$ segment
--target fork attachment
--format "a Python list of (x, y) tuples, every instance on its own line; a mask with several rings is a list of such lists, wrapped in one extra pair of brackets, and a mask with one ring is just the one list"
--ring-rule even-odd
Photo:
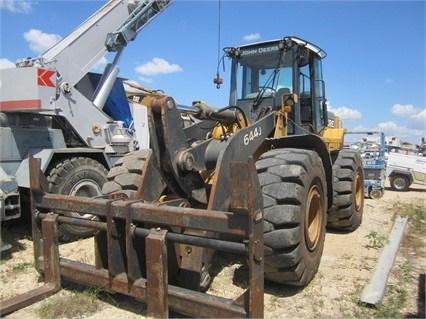
[[(50, 294), (60, 290), (61, 279), (89, 286), (99, 287), (108, 291), (131, 296), (147, 304), (147, 317), (167, 318), (170, 310), (192, 317), (263, 317), (264, 302), (263, 247), (263, 216), (261, 191), (253, 159), (249, 159), (248, 163), (230, 163), (230, 169), (233, 175), (231, 181), (231, 212), (182, 207), (175, 199), (168, 203), (154, 204), (108, 197), (88, 198), (45, 193), (40, 186), (40, 159), (30, 157), (31, 191), (35, 264), (38, 271), (44, 274), (46, 286), (55, 286)], [(249, 270), (249, 288), (235, 300), (196, 291), (169, 284), (168, 279), (169, 261), (176, 256), (168, 256), (169, 251), (168, 247), (175, 244), (187, 245), (187, 254), (191, 254), (191, 246), (201, 247), (245, 255)], [(56, 227), (62, 223), (87, 227), (97, 230), (94, 237), (95, 249), (94, 265), (80, 262), (60, 257)], [(5, 314), (26, 306), (38, 300), (25, 300), (23, 295), (15, 297), (14, 308), (4, 308), (2, 303), (1, 313)], [(97, 216), (97, 220), (87, 220), (62, 215), (69, 211)], [(177, 229), (183, 230), (188, 229), (215, 234), (211, 237), (196, 236), (190, 232), (173, 232)], [(218, 238), (233, 238), (226, 240)]]

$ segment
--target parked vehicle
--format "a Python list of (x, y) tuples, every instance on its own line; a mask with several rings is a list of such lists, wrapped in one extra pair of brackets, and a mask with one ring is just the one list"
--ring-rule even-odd
[[(29, 178), (28, 159), (29, 154), (42, 159), (42, 170), (48, 181), (48, 190), (53, 193), (86, 196), (100, 195), (109, 169), (126, 153), (149, 146), (149, 138), (146, 116), (146, 108), (136, 103), (128, 103), (122, 81), (118, 76), (119, 69), (117, 63), (125, 48), (147, 24), (167, 7), (172, 0), (160, 1), (152, 0), (140, 1), (126, 0), (120, 1), (112, 0), (96, 12), (67, 36), (37, 58), (18, 61), (15, 68), (0, 69), (0, 79), (4, 79), (0, 88), (0, 203), (1, 221), (19, 218), (24, 210), (28, 211)], [(59, 227), (60, 239), (66, 242), (93, 234), (86, 228), (64, 224)], [(107, 52), (116, 53), (113, 63), (109, 63), (102, 75), (89, 72)], [(92, 214), (80, 215), (70, 212), (68, 214), (89, 220), (93, 218)]]
[[(313, 278), (319, 266), (327, 227), (351, 232), (361, 225), (364, 199), (364, 181), (361, 155), (357, 150), (343, 149), (344, 127), (329, 127), (325, 102), (325, 87), (320, 66), (326, 53), (314, 44), (296, 37), (284, 37), (276, 40), (225, 48), (225, 55), (229, 57), (233, 66), (231, 70), (230, 105), (221, 109), (213, 108), (200, 101), (194, 101), (191, 114), (194, 119), (192, 126), (185, 125), (174, 99), (164, 94), (144, 92), (129, 94), (130, 99), (147, 106), (152, 148), (129, 153), (122, 157), (110, 171), (102, 190), (102, 194), (128, 201), (139, 200), (151, 204), (149, 209), (160, 214), (161, 207), (179, 205), (181, 213), (185, 213), (185, 207), (201, 209), (206, 218), (216, 211), (231, 212), (237, 203), (230, 204), (230, 194), (238, 190), (230, 187), (233, 174), (229, 164), (236, 162), (247, 162), (251, 157), (255, 161), (263, 199), (265, 243), (265, 278), (278, 283), (299, 286), (307, 285)], [(169, 281), (197, 290), (205, 290), (210, 281), (209, 267), (212, 255), (211, 250), (185, 245), (170, 246), (177, 261), (169, 271)], [(142, 215), (132, 214), (126, 224), (138, 227), (148, 227), (140, 219)], [(195, 229), (185, 229), (170, 227), (169, 232), (206, 236)], [(78, 198), (62, 196), (62, 205), (81, 207)], [(111, 218), (123, 218), (127, 212), (116, 210)], [(143, 246), (134, 246), (138, 251), (135, 255), (145, 256)], [(107, 246), (108, 255), (118, 253)], [(95, 210), (101, 221), (103, 211)], [(169, 224), (175, 220), (164, 220), (157, 222)], [(120, 226), (123, 221), (117, 220), (113, 223)], [(83, 209), (82, 214), (90, 213)], [(126, 240), (125, 236), (116, 239)], [(123, 241), (121, 247), (127, 246)]]
[(386, 172), (388, 178), (390, 182), (391, 188), (396, 191), (408, 191), (410, 186), (413, 184), (426, 185), (426, 157), (419, 155), (410, 155), (397, 152), (390, 152), (388, 158)]

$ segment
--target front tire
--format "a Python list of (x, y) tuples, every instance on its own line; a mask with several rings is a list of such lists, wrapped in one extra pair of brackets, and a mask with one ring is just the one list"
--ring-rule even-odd
[(327, 192), (325, 172), (322, 161), (316, 152), (302, 149), (275, 149), (262, 154), (256, 166), (263, 195), (264, 209), (265, 278), (275, 282), (296, 286), (305, 286), (313, 279), (318, 269), (323, 251), (326, 231)]
[[(87, 197), (93, 197), (101, 195), (102, 187), (107, 180), (106, 176), (108, 172), (104, 166), (95, 160), (84, 157), (75, 157), (73, 158), (64, 160), (58, 163), (51, 169), (47, 175), (47, 179), (49, 183), (49, 192), (56, 194)], [(94, 230), (89, 228), (64, 224), (58, 225), (58, 236), (61, 241), (68, 242), (83, 238), (89, 237), (94, 234)], [(88, 214), (83, 215), (75, 212), (70, 212), (65, 215), (91, 220), (96, 218), (94, 215)]]
[(136, 199), (138, 186), (143, 172), (144, 165), (150, 153), (150, 150), (140, 150), (125, 155), (116, 162), (114, 167), (110, 170), (107, 176), (107, 183), (105, 183), (102, 189), (102, 193), (105, 195), (114, 193), (125, 194), (128, 199)]

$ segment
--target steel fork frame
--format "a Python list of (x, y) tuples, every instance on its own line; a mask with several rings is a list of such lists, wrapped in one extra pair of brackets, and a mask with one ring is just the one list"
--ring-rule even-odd
[[(30, 158), (30, 173), (34, 252), (36, 269), (44, 274), (45, 285), (28, 293), (0, 302), (0, 313), (5, 314), (27, 306), (60, 290), (62, 279), (131, 296), (147, 304), (147, 317), (168, 318), (169, 309), (193, 317), (240, 317), (260, 318), (264, 316), (263, 215), (261, 190), (252, 157), (247, 163), (231, 163), (231, 212), (226, 212), (152, 204), (104, 197), (96, 198), (83, 198), (45, 193), (39, 185), (43, 176), (40, 170), (40, 159)], [(246, 254), (249, 268), (249, 287), (240, 297), (234, 300), (186, 289), (168, 284), (167, 241), (186, 243), (195, 246), (206, 247)], [(99, 233), (95, 237), (95, 266), (60, 257), (57, 230), (57, 225), (64, 223), (97, 229)], [(240, 242), (229, 242), (217, 239), (178, 234), (166, 231), (171, 227), (187, 228), (240, 237)], [(90, 221), (61, 215), (67, 211), (96, 215), (99, 221)], [(154, 229), (141, 228), (142, 224), (161, 225)], [(144, 236), (145, 249), (141, 252), (140, 245)], [(146, 272), (146, 278), (142, 278), (143, 268)]]

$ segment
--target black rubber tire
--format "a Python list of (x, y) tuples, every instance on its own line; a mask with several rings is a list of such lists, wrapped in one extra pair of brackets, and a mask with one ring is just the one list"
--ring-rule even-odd
[(111, 194), (118, 192), (126, 195), (129, 199), (136, 199), (137, 190), (142, 173), (142, 169), (150, 152), (149, 150), (139, 150), (139, 151), (128, 153), (117, 161), (114, 166), (109, 172), (107, 176), (107, 181), (102, 188), (102, 192), (104, 195)]
[(263, 154), (257, 162), (256, 166), (263, 195), (264, 213), (264, 252), (265, 278), (271, 281), (294, 286), (306, 286), (314, 277), (318, 269), (323, 251), (326, 231), (327, 192), (325, 172), (322, 161), (315, 151), (299, 149), (274, 149)]
[[(146, 161), (151, 152), (150, 150), (140, 150), (127, 154), (118, 160), (115, 165), (110, 171), (107, 176), (108, 182), (104, 184), (102, 191), (103, 195), (114, 194), (125, 194), (128, 200), (136, 199), (137, 191), (140, 179), (143, 173), (143, 168)], [(201, 272), (200, 287), (196, 287), (194, 281), (194, 272), (183, 272), (182, 278), (178, 274), (177, 266), (174, 262), (173, 258), (169, 258), (169, 283), (176, 285), (179, 282), (181, 286), (191, 289), (203, 291), (207, 289), (210, 282), (210, 276), (207, 268)], [(176, 253), (174, 245), (169, 245), (168, 248), (170, 256), (175, 256)], [(149, 225), (152, 227), (155, 225)]]
[(390, 178), (390, 185), (393, 191), (408, 191), (410, 186), (410, 182), (408, 178), (406, 176), (402, 175), (395, 175)]
[(362, 158), (358, 151), (344, 149), (339, 151), (336, 159), (333, 165), (333, 203), (328, 212), (328, 217), (327, 228), (336, 230), (347, 231), (354, 231), (361, 225), (363, 212), (364, 200), (364, 180)]
[[(84, 197), (93, 197), (101, 195), (102, 187), (107, 180), (107, 169), (100, 163), (93, 159), (85, 157), (74, 157), (55, 164), (57, 165), (48, 171), (47, 178), (49, 185), (49, 192), (57, 194), (81, 196)], [(60, 224), (58, 228), (58, 236), (61, 241), (67, 242), (74, 241), (81, 238), (87, 238), (94, 234), (94, 230), (88, 228), (64, 224)], [(83, 215), (71, 212), (65, 215), (88, 219), (97, 219), (94, 215), (87, 214)]]

